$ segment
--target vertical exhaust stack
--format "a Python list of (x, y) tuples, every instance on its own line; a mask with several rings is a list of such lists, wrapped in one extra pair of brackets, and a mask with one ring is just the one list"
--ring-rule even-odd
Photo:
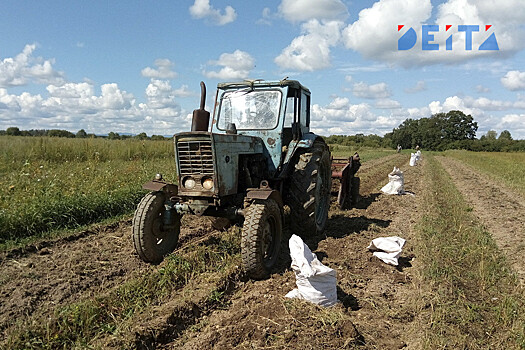
[(201, 94), (200, 109), (193, 110), (193, 114), (191, 131), (208, 131), (209, 121), (210, 117), (210, 113), (204, 109), (205, 105), (206, 97), (206, 87), (203, 81), (200, 82), (201, 90)]

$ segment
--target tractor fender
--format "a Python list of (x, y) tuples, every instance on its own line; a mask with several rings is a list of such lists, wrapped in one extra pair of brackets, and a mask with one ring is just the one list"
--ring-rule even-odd
[(156, 192), (158, 191), (162, 191), (166, 193), (170, 196), (176, 196), (178, 192), (178, 186), (161, 180), (153, 180), (144, 184), (142, 187), (144, 189)]
[(307, 133), (303, 135), (302, 139), (298, 140), (292, 140), (289, 144), (287, 148), (287, 152), (283, 163), (288, 164), (299, 148), (304, 148), (308, 149), (312, 147), (315, 141), (319, 139), (324, 143), (324, 139), (320, 136), (313, 133)]
[(279, 206), (282, 211), (283, 205), (283, 201), (280, 192), (276, 190), (268, 189), (270, 188), (257, 189), (253, 188), (255, 189), (249, 189), (246, 195), (245, 200), (249, 201), (250, 202), (255, 199), (265, 200), (269, 199), (273, 199)]

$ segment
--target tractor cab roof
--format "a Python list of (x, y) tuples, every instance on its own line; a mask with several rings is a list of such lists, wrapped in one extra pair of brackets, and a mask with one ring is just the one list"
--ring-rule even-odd
[(218, 89), (243, 88), (248, 87), (252, 88), (265, 87), (282, 87), (286, 86), (305, 91), (310, 93), (309, 89), (302, 85), (299, 81), (295, 80), (289, 80), (285, 79), (278, 81), (269, 81), (257, 79), (258, 80), (246, 80), (238, 82), (227, 82), (219, 83), (217, 86)]

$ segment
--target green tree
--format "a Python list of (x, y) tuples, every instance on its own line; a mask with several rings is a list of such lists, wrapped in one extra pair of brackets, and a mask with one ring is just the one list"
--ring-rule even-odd
[(113, 140), (115, 140), (120, 139), (120, 135), (117, 133), (113, 132), (109, 132), (108, 137), (108, 139)]
[(146, 133), (143, 132), (135, 136), (133, 137), (140, 140), (144, 140), (148, 139), (148, 137)]
[(509, 140), (509, 141), (513, 140), (513, 139), (510, 132), (507, 130), (503, 130), (500, 134), (498, 138), (498, 140)]
[(422, 118), (418, 120), (406, 119), (399, 127), (394, 129), (392, 133), (392, 143), (394, 146), (399, 144), (404, 148), (413, 148), (417, 145), (432, 150), (439, 150), (447, 148), (449, 144), (458, 144), (458, 141), (474, 139), (478, 128), (477, 124), (471, 115), (466, 115), (460, 111), (455, 110), (447, 113), (439, 113), (434, 115), (429, 118)]
[(496, 140), (497, 136), (497, 132), (493, 130), (489, 130), (486, 134), (485, 137), (488, 140), (492, 140), (490, 141)]
[(87, 136), (87, 134), (85, 130), (84, 129), (80, 129), (76, 134), (75, 137), (78, 138), (86, 138)]
[(8, 129), (7, 127), (6, 133), (7, 135), (16, 136), (20, 136), (21, 134), (21, 132), (19, 128), (17, 127), (9, 127)]

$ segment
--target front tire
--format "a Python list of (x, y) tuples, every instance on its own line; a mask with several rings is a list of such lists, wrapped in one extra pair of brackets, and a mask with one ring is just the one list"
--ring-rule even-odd
[(282, 234), (282, 219), (281, 210), (277, 203), (271, 199), (256, 201), (248, 207), (243, 226), (241, 244), (241, 251), (243, 266), (249, 277), (256, 279), (262, 279), (267, 277), (278, 261), (281, 246)]
[(132, 233), (135, 250), (142, 260), (149, 263), (159, 263), (163, 260), (164, 256), (172, 252), (175, 248), (177, 244), (180, 232), (180, 222), (181, 216), (172, 210), (172, 223), (169, 227), (165, 227), (163, 223), (164, 215), (166, 215), (165, 203), (166, 197), (163, 192), (151, 192), (144, 196), (138, 206), (133, 219)]
[(313, 236), (323, 231), (326, 225), (330, 203), (331, 179), (331, 173), (330, 156), (328, 148), (324, 142), (320, 141), (316, 141), (311, 149), (306, 152), (300, 154), (291, 178), (289, 197), (290, 215), (290, 223), (293, 233), (305, 236)]

